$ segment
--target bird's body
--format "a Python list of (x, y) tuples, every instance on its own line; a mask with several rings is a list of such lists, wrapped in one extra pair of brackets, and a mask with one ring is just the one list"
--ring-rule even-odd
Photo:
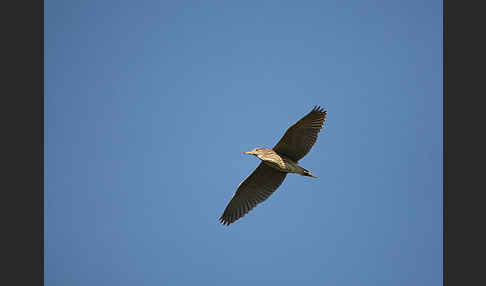
[(273, 149), (257, 148), (249, 152), (244, 152), (247, 154), (252, 154), (256, 156), (261, 160), (267, 165), (279, 171), (287, 173), (294, 173), (306, 176), (316, 177), (311, 173), (307, 170), (300, 166), (295, 162), (291, 159), (283, 155), (276, 153)]
[(256, 148), (244, 154), (254, 155), (262, 161), (257, 168), (239, 185), (236, 192), (224, 211), (220, 219), (222, 223), (228, 225), (242, 217), (258, 204), (266, 200), (282, 183), (288, 173), (294, 173), (315, 178), (317, 177), (307, 170), (298, 165), (298, 161), (304, 157), (310, 150), (316, 141), (318, 133), (323, 127), (327, 112), (323, 110), (319, 107), (315, 107), (313, 110), (292, 126), (288, 128), (281, 140), (271, 149)]

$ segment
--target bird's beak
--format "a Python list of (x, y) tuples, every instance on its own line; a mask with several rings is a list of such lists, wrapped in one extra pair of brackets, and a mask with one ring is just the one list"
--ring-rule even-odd
[(246, 152), (242, 152), (245, 154), (251, 155), (254, 154), (250, 151)]

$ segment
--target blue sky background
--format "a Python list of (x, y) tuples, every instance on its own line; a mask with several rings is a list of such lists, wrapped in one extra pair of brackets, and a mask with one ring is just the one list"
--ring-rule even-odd
[[(405, 285), (442, 285), (442, 1), (123, 1), (50, 1), (45, 2), (45, 285), (181, 285), (263, 285)], [(271, 197), (228, 228), (217, 221), (238, 185), (259, 163), (256, 157), (241, 154), (257, 146), (271, 148), (289, 126), (310, 111), (315, 104), (328, 109), (328, 118), (315, 146), (300, 163), (320, 178), (316, 179), (291, 174)]]

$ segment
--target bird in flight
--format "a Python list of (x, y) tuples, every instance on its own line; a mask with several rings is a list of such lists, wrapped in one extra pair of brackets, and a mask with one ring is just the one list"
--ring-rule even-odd
[(250, 151), (244, 153), (258, 157), (261, 161), (257, 168), (238, 186), (234, 195), (228, 204), (219, 220), (223, 225), (229, 225), (242, 217), (246, 214), (258, 204), (266, 200), (282, 183), (288, 173), (295, 173), (303, 176), (307, 176), (317, 178), (314, 174), (298, 165), (298, 161), (304, 157), (310, 150), (317, 140), (318, 134), (323, 127), (327, 112), (317, 105), (314, 109), (293, 125), (287, 129), (284, 135), (276, 145), (272, 149), (256, 148)]

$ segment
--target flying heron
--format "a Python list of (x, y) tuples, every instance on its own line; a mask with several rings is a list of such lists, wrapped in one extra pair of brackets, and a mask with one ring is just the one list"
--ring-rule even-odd
[(317, 178), (314, 174), (298, 165), (298, 161), (304, 157), (310, 150), (316, 141), (319, 133), (323, 126), (327, 112), (317, 105), (313, 110), (306, 115), (292, 126), (288, 128), (284, 135), (280, 140), (272, 149), (256, 148), (250, 151), (244, 153), (258, 157), (261, 161), (257, 168), (240, 184), (231, 200), (228, 204), (219, 220), (223, 225), (229, 225), (242, 217), (246, 214), (258, 204), (266, 200), (282, 183), (288, 173), (295, 173), (303, 176), (307, 176)]

